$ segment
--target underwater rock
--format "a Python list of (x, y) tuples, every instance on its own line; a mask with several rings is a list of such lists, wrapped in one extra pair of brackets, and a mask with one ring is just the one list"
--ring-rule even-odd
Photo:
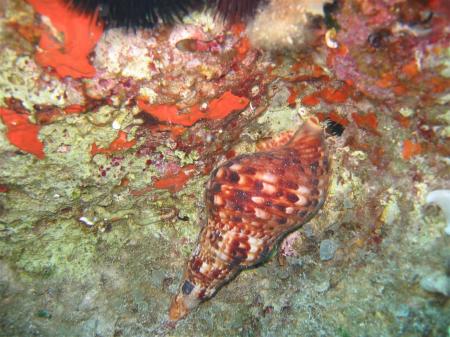
[[(246, 33), (251, 27), (240, 24), (226, 27), (210, 13), (194, 13), (173, 27), (131, 31), (109, 29), (86, 59), (96, 70), (94, 78), (59, 78), (52, 68), (37, 65), (38, 42), (45, 34), (56, 38), (59, 46), (68, 41), (39, 16), (22, 0), (0, 2), (0, 106), (23, 116), (40, 129), (38, 135), (46, 154), (42, 160), (15, 147), (6, 136), (10, 127), (0, 120), (0, 336), (212, 336), (448, 336), (449, 300), (440, 293), (428, 293), (419, 285), (420, 279), (438, 270), (448, 274), (450, 258), (443, 214), (437, 206), (423, 207), (427, 194), (435, 189), (449, 189), (450, 115), (448, 111), (450, 74), (448, 17), (446, 1), (366, 0), (336, 1), (325, 23), (316, 17), (311, 20), (313, 35), (293, 42), (313, 41), (305, 53), (257, 50)], [(244, 153), (263, 151), (257, 145), (285, 131), (290, 132), (307, 116), (317, 116), (327, 127), (329, 154), (334, 167), (326, 205), (320, 214), (293, 235), (298, 235), (279, 256), (285, 255), (286, 265), (280, 268), (275, 258), (260, 268), (242, 274), (181, 324), (166, 324), (167, 306), (181, 279), (185, 260), (190, 256), (204, 219), (204, 185), (213, 167)], [(226, 92), (250, 100), (248, 106), (217, 120), (203, 118), (191, 126), (177, 125), (154, 117), (140, 108), (139, 103), (173, 106), (181, 117), (190, 117), (196, 106), (209, 117), (212, 103)], [(110, 151), (121, 131), (127, 134), (125, 142), (136, 141), (135, 146), (92, 156), (93, 144)], [(340, 245), (332, 260), (320, 261), (319, 246), (323, 239), (332, 239)], [(418, 13), (418, 5), (432, 14), (428, 21), (411, 25), (411, 18), (398, 22), (401, 16)], [(261, 20), (262, 24), (283, 38), (290, 36), (289, 31), (275, 30), (273, 22)], [(35, 314), (44, 309), (53, 316), (49, 320)], [(91, 227), (77, 220), (83, 217), (97, 222)], [(414, 32), (431, 30), (427, 35), (414, 36)]]

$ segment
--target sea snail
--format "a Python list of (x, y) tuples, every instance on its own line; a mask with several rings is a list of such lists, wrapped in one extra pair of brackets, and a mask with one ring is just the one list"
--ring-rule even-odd
[(213, 171), (206, 187), (206, 203), (207, 221), (200, 231), (197, 245), (187, 265), (179, 291), (173, 299), (169, 311), (169, 318), (173, 321), (181, 319), (202, 302), (210, 298), (225, 284), (236, 276), (242, 270), (256, 265), (264, 261), (277, 243), (289, 233), (303, 225), (315, 215), (324, 203), (329, 183), (329, 160), (322, 130), (317, 119), (313, 117), (304, 123), (287, 144), (269, 151), (240, 155), (224, 163)]

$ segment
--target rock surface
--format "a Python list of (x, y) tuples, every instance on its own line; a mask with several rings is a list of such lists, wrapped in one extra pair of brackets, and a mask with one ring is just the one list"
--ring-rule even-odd
[[(446, 221), (439, 207), (426, 205), (425, 198), (430, 191), (450, 188), (449, 54), (448, 11), (445, 1), (339, 1), (339, 6), (329, 6), (324, 19), (313, 20), (308, 48), (284, 53), (252, 49), (241, 25), (226, 28), (207, 13), (194, 13), (178, 26), (134, 33), (114, 30), (103, 36), (87, 59), (97, 70), (93, 78), (60, 78), (52, 67), (41, 68), (35, 58), (36, 47), (44, 31), (61, 43), (62, 36), (52, 30), (51, 26), (21, 0), (0, 3), (0, 336), (218, 336), (447, 336), (450, 323), (448, 289), (440, 286), (449, 273), (450, 239), (444, 232)], [(333, 171), (328, 198), (321, 212), (304, 229), (291, 234), (281, 246), (278, 255), (257, 268), (243, 272), (212, 299), (175, 326), (167, 324), (167, 311), (197, 238), (204, 216), (203, 186), (211, 170), (225, 160), (281, 141), (311, 115), (319, 117), (327, 131)], [(205, 114), (191, 125), (171, 123), (157, 118), (174, 111), (183, 122)], [(241, 107), (230, 111), (212, 108), (223, 96)], [(18, 141), (24, 133), (34, 145), (41, 144), (43, 152), (33, 152)]]

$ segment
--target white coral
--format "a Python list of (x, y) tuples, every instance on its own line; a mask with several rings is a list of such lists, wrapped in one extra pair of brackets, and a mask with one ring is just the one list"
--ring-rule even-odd
[(446, 189), (441, 189), (443, 190), (436, 190), (429, 193), (426, 198), (426, 202), (429, 203), (434, 203), (438, 205), (442, 210), (446, 219), (447, 225), (445, 229), (445, 233), (450, 236), (450, 190)]

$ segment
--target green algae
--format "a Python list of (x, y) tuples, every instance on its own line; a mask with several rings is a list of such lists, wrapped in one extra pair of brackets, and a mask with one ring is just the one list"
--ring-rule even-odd
[(175, 150), (174, 152), (174, 156), (178, 158), (180, 161), (181, 166), (183, 166), (195, 163), (200, 157), (197, 151), (193, 151), (188, 154), (187, 154), (184, 152), (179, 150)]
[(79, 278), (83, 278), (89, 275), (94, 261), (96, 237), (92, 236), (85, 236), (79, 225), (73, 221), (68, 221), (56, 224), (45, 230), (34, 240), (28, 240), (29, 246), (20, 252), (16, 266), (26, 272), (32, 274), (39, 274), (45, 277), (53, 276), (57, 278), (71, 277)]

